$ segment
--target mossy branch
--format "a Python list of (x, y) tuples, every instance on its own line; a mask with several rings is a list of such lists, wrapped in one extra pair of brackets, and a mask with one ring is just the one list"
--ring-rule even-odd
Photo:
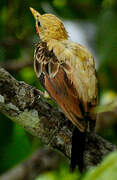
[[(42, 98), (41, 99), (41, 95), (40, 91), (29, 85), (23, 82), (19, 82), (15, 79), (6, 71), (2, 68), (0, 66), (0, 112), (6, 115), (10, 119), (15, 122), (19, 124), (27, 131), (34, 136), (41, 138), (44, 143), (49, 145), (54, 148), (57, 149), (63, 153), (70, 159), (71, 149), (71, 143), (73, 127), (69, 120), (65, 117), (63, 113), (58, 110), (54, 107), (47, 103), (47, 101)], [(86, 149), (84, 155), (84, 168), (87, 168), (96, 165), (101, 162), (102, 158), (107, 154), (112, 151), (116, 150), (116, 146), (105, 140), (99, 136), (95, 134), (88, 134), (86, 144)]]

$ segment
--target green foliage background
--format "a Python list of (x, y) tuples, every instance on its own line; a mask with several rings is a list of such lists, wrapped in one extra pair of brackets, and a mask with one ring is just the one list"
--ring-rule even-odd
[[(107, 92), (107, 96), (111, 98), (110, 91), (116, 94), (117, 88), (117, 0), (71, 0), (23, 0), (1, 0), (0, 3), (0, 65), (4, 64), (8, 62), (12, 63), (14, 60), (16, 64), (20, 61), (24, 62), (23, 61), (27, 60), (31, 61), (33, 59), (34, 43), (39, 40), (35, 32), (34, 20), (29, 10), (30, 6), (36, 8), (40, 13), (44, 13), (44, 9), (45, 5), (52, 8), (57, 15), (64, 19), (74, 20), (79, 21), (86, 22), (90, 22), (96, 26), (95, 41), (92, 46), (98, 56), (98, 74), (100, 95), (100, 99), (104, 99), (103, 98)], [(22, 128), (12, 122), (1, 114), (0, 115), (0, 174), (6, 171), (10, 168), (19, 163), (23, 160), (30, 156), (38, 147), (42, 146), (42, 142), (41, 144), (40, 141), (26, 133)], [(25, 67), (20, 70), (15, 72), (14, 70), (10, 72), (13, 76), (19, 80), (22, 80), (38, 88), (41, 88), (33, 70), (33, 67)], [(57, 172), (52, 172), (46, 175), (46, 179), (65, 179), (69, 180), (72, 179), (76, 179), (75, 175), (71, 176), (68, 172), (68, 164), (62, 165), (60, 163), (59, 174), (60, 175), (56, 175)], [(115, 126), (107, 129), (101, 132), (101, 135), (113, 142), (117, 145), (117, 126)], [(113, 173), (116, 180), (117, 175), (115, 172), (111, 171), (112, 175)], [(89, 173), (91, 174), (86, 176), (90, 179), (89, 177), (94, 173)], [(116, 154), (112, 155), (117, 159)], [(43, 178), (39, 177), (38, 180), (42, 180)], [(105, 174), (107, 173), (105, 170)], [(96, 180), (99, 178), (95, 178)]]

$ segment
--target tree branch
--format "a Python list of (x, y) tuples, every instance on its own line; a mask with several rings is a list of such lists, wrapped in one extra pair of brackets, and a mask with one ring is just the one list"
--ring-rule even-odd
[[(22, 82), (19, 82), (15, 79), (6, 71), (2, 68), (0, 68), (0, 111), (8, 117), (15, 122), (19, 124), (27, 131), (33, 135), (42, 139), (45, 143), (50, 145), (50, 146), (59, 150), (62, 152), (70, 159), (71, 149), (71, 143), (73, 127), (72, 123), (64, 116), (64, 114), (49, 104), (42, 98), (40, 98), (41, 94), (40, 91)], [(86, 142), (86, 149), (84, 153), (84, 168), (87, 168), (96, 165), (101, 162), (102, 158), (107, 154), (112, 151), (116, 150), (116, 146), (113, 145), (99, 136), (95, 134), (88, 134)]]
[(14, 167), (10, 170), (6, 172), (2, 175), (0, 176), (0, 180), (31, 180), (35, 178), (40, 174), (46, 171), (46, 172), (50, 170), (54, 170), (58, 165), (61, 160), (61, 158), (58, 154), (57, 152), (51, 150), (46, 148), (42, 148), (34, 153), (28, 160), (26, 160), (20, 164)]

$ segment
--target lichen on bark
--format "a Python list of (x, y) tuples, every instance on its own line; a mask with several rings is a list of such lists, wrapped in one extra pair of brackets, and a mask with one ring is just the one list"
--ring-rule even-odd
[[(21, 125), (23, 128), (34, 136), (41, 138), (43, 142), (60, 151), (66, 156), (70, 159), (71, 149), (72, 132), (74, 127), (70, 121), (66, 118), (64, 114), (54, 107), (51, 106), (45, 99), (40, 97), (41, 95), (40, 91), (33, 87), (23, 82), (19, 82), (15, 79), (6, 71), (0, 67), (0, 112), (6, 115), (10, 119), (15, 122)], [(84, 169), (94, 166), (101, 162), (104, 156), (110, 152), (116, 150), (116, 146), (107, 141), (99, 136), (95, 134), (87, 134), (86, 145), (84, 156)]]

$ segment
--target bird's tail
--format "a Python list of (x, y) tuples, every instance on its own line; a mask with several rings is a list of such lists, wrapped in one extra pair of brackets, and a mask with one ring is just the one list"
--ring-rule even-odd
[(78, 129), (75, 127), (73, 132), (72, 139), (72, 143), (71, 158), (71, 165), (70, 167), (72, 172), (74, 171), (77, 165), (78, 165), (80, 173), (81, 172), (83, 171), (83, 156), (85, 148), (86, 134), (86, 132), (82, 132)]

